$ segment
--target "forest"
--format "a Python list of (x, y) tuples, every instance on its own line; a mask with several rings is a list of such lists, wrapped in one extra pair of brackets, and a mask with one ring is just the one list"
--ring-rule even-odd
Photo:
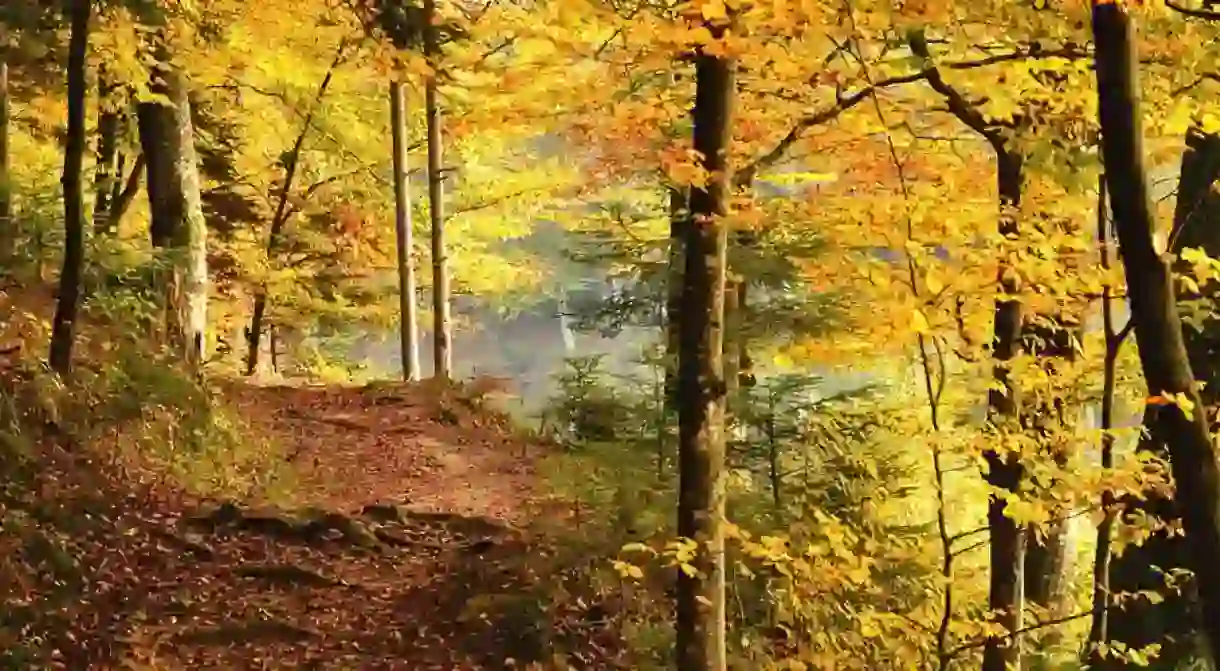
[(430, 669), (929, 670), (1216, 669), (1220, 654), (1220, 104), (1220, 2), (1191, 0), (0, 0), (0, 669)]

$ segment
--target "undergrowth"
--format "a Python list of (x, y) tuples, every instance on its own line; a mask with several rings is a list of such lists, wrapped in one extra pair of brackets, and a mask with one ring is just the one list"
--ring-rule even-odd
[(92, 567), (85, 565), (86, 547), (118, 532), (117, 521), (139, 494), (161, 487), (199, 498), (241, 498), (254, 493), (271, 500), (292, 488), (278, 448), (252, 439), (233, 408), (200, 377), (172, 359), (149, 334), (159, 312), (147, 293), (146, 272), (109, 273), (101, 263), (85, 281), (90, 290), (78, 328), (77, 365), (67, 381), (49, 371), (42, 360), (47, 348), (46, 322), (53, 303), (50, 287), (40, 281), (40, 268), (10, 270), (0, 297), (0, 342), (7, 352), (0, 360), (0, 595), (0, 669), (36, 669), (50, 662), (71, 625), (70, 607), (77, 603)]

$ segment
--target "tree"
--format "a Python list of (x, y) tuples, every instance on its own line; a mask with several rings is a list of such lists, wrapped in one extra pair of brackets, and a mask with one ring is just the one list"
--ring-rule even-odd
[[(1220, 257), (1220, 201), (1212, 186), (1220, 177), (1220, 138), (1194, 125), (1186, 133), (1171, 234), (1172, 248), (1187, 291), (1177, 298), (1178, 309), (1184, 312), (1183, 336), (1192, 372), (1202, 384), (1199, 395), (1209, 409), (1220, 401), (1220, 372), (1215, 363), (1220, 340), (1219, 323), (1212, 317), (1217, 299), (1215, 282), (1204, 278), (1190, 279), (1200, 251), (1208, 257)], [(1172, 664), (1188, 660), (1195, 652), (1196, 619), (1189, 596), (1173, 585), (1167, 585), (1165, 575), (1189, 567), (1187, 541), (1164, 528), (1156, 529), (1142, 544), (1130, 547), (1112, 560), (1109, 571), (1110, 592), (1123, 595), (1151, 591), (1161, 594), (1157, 604), (1145, 598), (1127, 599), (1108, 616), (1107, 638), (1137, 650), (1153, 644), (1160, 644), (1159, 663)], [(1180, 523), (1181, 513), (1159, 487), (1150, 487), (1139, 497), (1130, 497), (1123, 502), (1125, 522), (1131, 523), (1141, 515), (1151, 515), (1158, 525)], [(1146, 455), (1162, 460), (1168, 458), (1167, 446), (1146, 435), (1137, 448)]]
[[(987, 519), (990, 541), (990, 569), (989, 606), (996, 614), (997, 622), (1010, 632), (1019, 631), (1022, 622), (1025, 540), (1022, 530), (1008, 514), (1004, 493), (1015, 493), (1020, 483), (1022, 467), (1016, 454), (1007, 450), (993, 449), (985, 453), (987, 468), (986, 481), (998, 490), (989, 497)], [(1022, 336), (1023, 307), (1019, 299), (1018, 275), (1009, 263), (1002, 263), (996, 280), (1004, 296), (996, 301), (993, 334), (994, 374), (997, 384), (987, 395), (990, 419), (1001, 438), (1018, 428), (1020, 409), (1019, 392), (1009, 370), (1011, 360), (1018, 354)], [(995, 154), (997, 187), (1000, 208), (999, 233), (1006, 239), (1015, 239), (1019, 232), (1017, 216), (1022, 200), (1024, 156), (1006, 140), (1004, 129), (989, 121), (958, 92), (944, 81), (937, 69), (931, 67), (927, 78), (931, 87), (946, 99), (950, 111), (969, 127), (985, 139)], [(984, 647), (983, 671), (1002, 671), (1011, 666), (1020, 667), (1021, 650), (1012, 637), (991, 636)], [(931, 58), (923, 35), (914, 35), (911, 41), (912, 53), (926, 60)]]
[[(314, 124), (315, 117), (334, 78), (335, 72), (345, 61), (351, 43), (346, 38), (339, 42), (333, 59), (317, 89), (310, 108), (305, 114), (301, 127), (291, 148), (281, 157), (282, 179), (278, 191), (275, 209), (270, 222), (265, 252), (269, 263), (274, 263), (281, 252), (282, 239), (289, 220), (297, 211), (289, 205), (305, 144)], [(259, 369), (259, 350), (269, 296), (265, 284), (255, 288), (250, 323), (246, 330), (247, 352), (245, 374), (252, 377)]]
[(172, 346), (190, 363), (197, 364), (203, 360), (208, 290), (205, 219), (203, 215), (199, 174), (186, 77), (181, 71), (168, 63), (169, 55), (163, 44), (156, 47), (159, 64), (154, 70), (150, 90), (165, 97), (168, 102), (148, 101), (139, 103), (137, 112), (140, 141), (146, 162), (147, 190), (151, 216), (150, 233), (153, 246), (163, 252), (160, 262), (164, 264), (160, 290), (165, 300), (166, 327)]
[(1137, 347), (1149, 395), (1145, 424), (1152, 441), (1166, 445), (1175, 486), (1173, 504), (1181, 514), (1202, 610), (1203, 631), (1213, 653), (1220, 648), (1220, 575), (1213, 568), (1220, 559), (1220, 474), (1203, 404), (1195, 380), (1182, 331), (1168, 254), (1155, 243), (1156, 225), (1145, 166), (1133, 24), (1126, 6), (1111, 0), (1093, 0), (1092, 26), (1096, 48), (1096, 71), (1105, 176), (1128, 289)]
[(92, 0), (71, 0), (68, 6), (70, 13), (70, 31), (67, 76), (68, 120), (67, 139), (61, 180), (64, 196), (65, 230), (65, 243), (56, 310), (53, 321), (49, 360), (50, 368), (64, 377), (70, 373), (84, 262), (84, 240), (86, 221), (83, 187), (83, 160), (86, 146), (87, 61), (90, 19), (92, 12)]
[[(706, 45), (696, 48), (696, 93), (693, 114), (693, 143), (708, 180), (691, 188), (689, 200), (690, 215), (683, 234), (684, 269), (680, 334), (678, 398), (679, 432), (679, 475), (678, 535), (695, 543), (694, 572), (679, 572), (677, 600), (677, 667), (683, 671), (726, 669), (724, 516), (725, 474), (723, 327), (727, 263), (727, 222), (731, 177), (729, 159), (732, 137), (732, 112), (735, 93), (734, 60), (729, 56), (710, 52)], [(725, 38), (729, 18), (704, 21), (714, 43)]]
[(442, 114), (438, 99), (437, 83), (440, 51), (438, 23), (434, 0), (424, 0), (424, 10), (427, 20), (425, 35), (425, 52), (430, 70), (425, 86), (425, 103), (427, 119), (428, 193), (431, 230), (433, 334), (434, 376), (447, 380), (452, 374), (452, 354), (451, 350), (452, 328), (449, 303), (450, 283), (445, 235), (445, 221), (443, 185), (444, 180), (442, 156)]
[(390, 97), (393, 150), (393, 164), (395, 199), (396, 258), (399, 278), (400, 340), (403, 379), (407, 381), (417, 381), (420, 377), (415, 271), (413, 256), (413, 229), (408, 161), (406, 105), (405, 101), (404, 84), (400, 81), (393, 81), (390, 86)]

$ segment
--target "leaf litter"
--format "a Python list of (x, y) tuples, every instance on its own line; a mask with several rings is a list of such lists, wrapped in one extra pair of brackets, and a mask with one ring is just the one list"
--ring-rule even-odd
[[(516, 437), (505, 418), (485, 410), (450, 386), (384, 384), (373, 387), (257, 386), (226, 381), (222, 389), (257, 434), (281, 446), (291, 467), (293, 507), (284, 509), (257, 490), (236, 501), (202, 501), (162, 484), (133, 484), (129, 474), (75, 444), (49, 443), (40, 452), (36, 487), (22, 500), (0, 499), (12, 512), (57, 506), (59, 521), (24, 525), (22, 534), (0, 532), (0, 611), (0, 648), (38, 650), (43, 657), (29, 668), (280, 669), (489, 669), (517, 667), (546, 654), (505, 631), (478, 606), (491, 597), (528, 589), (537, 578), (528, 563), (538, 541), (525, 531), (537, 484), (533, 464), (543, 448)], [(79, 533), (52, 531), (84, 513), (92, 515)], [(41, 538), (45, 557), (20, 559)], [(22, 662), (10, 652), (1, 662)]]

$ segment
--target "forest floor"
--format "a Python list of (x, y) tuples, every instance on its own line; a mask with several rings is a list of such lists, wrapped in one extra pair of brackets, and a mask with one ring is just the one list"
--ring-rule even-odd
[[(68, 440), (41, 447), (27, 495), (10, 496), (0, 539), (0, 668), (128, 669), (470, 669), (551, 668), (551, 634), (539, 622), (538, 586), (547, 583), (547, 541), (530, 531), (541, 507), (535, 464), (547, 448), (524, 438), (502, 417), (464, 396), (427, 385), (382, 384), (368, 387), (258, 386), (226, 381), (220, 391), (258, 438), (278, 447), (289, 469), (274, 489), (290, 493), (291, 506), (257, 490), (227, 501), (204, 500), (162, 483), (133, 486), (140, 478)], [(576, 668), (609, 668), (592, 660), (612, 644), (591, 628), (583, 645), (589, 656)], [(19, 659), (20, 646), (42, 650), (50, 658), (36, 664)]]

